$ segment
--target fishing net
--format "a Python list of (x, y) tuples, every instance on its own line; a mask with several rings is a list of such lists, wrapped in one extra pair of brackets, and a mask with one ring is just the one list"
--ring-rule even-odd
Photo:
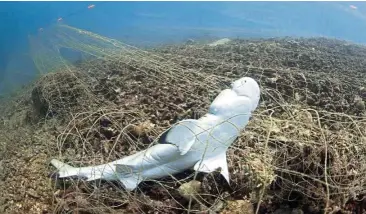
[[(261, 213), (271, 212), (283, 206), (297, 207), (308, 213), (317, 213), (325, 210), (330, 211), (359, 209), (358, 200), (364, 193), (365, 154), (364, 85), (365, 48), (339, 41), (319, 38), (309, 39), (282, 39), (234, 40), (223, 43), (208, 44), (191, 42), (179, 45), (168, 45), (146, 49), (140, 49), (90, 32), (65, 25), (57, 25), (30, 39), (33, 59), (42, 77), (31, 85), (27, 95), (15, 102), (19, 108), (3, 119), (2, 130), (15, 130), (17, 138), (2, 140), (19, 146), (10, 148), (4, 162), (4, 191), (0, 193), (2, 197), (11, 194), (9, 202), (4, 202), (6, 211), (20, 211), (34, 213), (39, 211), (101, 213), (126, 212), (146, 213), (221, 212), (232, 213), (232, 202), (243, 207), (253, 204), (255, 210)], [(119, 183), (99, 181), (92, 182), (48, 180), (48, 174), (55, 169), (47, 166), (51, 158), (57, 158), (74, 166), (85, 166), (109, 162), (135, 153), (155, 143), (160, 134), (175, 123), (183, 119), (198, 118), (207, 112), (208, 107), (215, 97), (233, 81), (244, 76), (249, 76), (257, 80), (261, 87), (261, 101), (246, 129), (228, 152), (231, 186), (227, 185), (219, 173), (199, 174), (196, 182), (192, 182), (195, 172), (189, 170), (178, 175), (140, 184), (137, 191), (130, 193), (123, 190)], [(72, 59), (62, 54), (66, 49), (76, 54)], [(25, 130), (25, 124), (34, 131)], [(16, 188), (21, 182), (23, 188)]]

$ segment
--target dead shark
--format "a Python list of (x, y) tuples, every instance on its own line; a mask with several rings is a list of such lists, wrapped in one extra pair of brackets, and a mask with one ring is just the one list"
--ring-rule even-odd
[(243, 131), (249, 120), (253, 111), (257, 108), (260, 96), (260, 90), (259, 86), (255, 80), (249, 77), (244, 77), (233, 82), (230, 89), (223, 90), (215, 99), (210, 106), (207, 114), (197, 120), (191, 119), (183, 120), (174, 125), (163, 134), (159, 139), (157, 144), (147, 149), (115, 161), (105, 164), (95, 166), (79, 167), (73, 167), (55, 159), (51, 160), (51, 164), (56, 167), (60, 178), (73, 177), (86, 178), (87, 182), (98, 179), (109, 180), (117, 180), (121, 182), (128, 191), (134, 190), (140, 182), (147, 180), (161, 178), (181, 172), (188, 169), (193, 169), (200, 172), (212, 172), (220, 168), (223, 176), (229, 184), (229, 175), (226, 154), (227, 150), (238, 137), (241, 131)]

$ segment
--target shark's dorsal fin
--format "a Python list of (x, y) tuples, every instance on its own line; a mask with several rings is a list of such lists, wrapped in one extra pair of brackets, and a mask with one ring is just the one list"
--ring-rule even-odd
[(196, 141), (197, 134), (199, 134), (203, 129), (199, 127), (198, 120), (188, 119), (182, 121), (175, 125), (170, 129), (167, 132), (164, 136), (164, 139), (161, 140), (161, 143), (167, 143), (172, 144), (177, 146), (180, 152), (180, 155), (184, 155), (190, 150), (192, 146)]
[(229, 185), (230, 183), (229, 178), (229, 174), (226, 157), (226, 152), (223, 152), (218, 155), (209, 157), (210, 158), (204, 158), (204, 159), (197, 162), (194, 167), (194, 170), (201, 172), (205, 172), (208, 173), (216, 171), (219, 168), (221, 168), (221, 173), (228, 183)]

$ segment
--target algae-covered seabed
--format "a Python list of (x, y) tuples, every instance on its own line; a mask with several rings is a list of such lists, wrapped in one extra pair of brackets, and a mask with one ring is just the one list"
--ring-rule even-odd
[[(193, 43), (158, 47), (147, 52), (130, 47), (102, 58), (89, 60), (72, 67), (45, 75), (2, 106), (0, 133), (0, 213), (166, 213), (205, 212), (242, 213), (253, 213), (258, 208), (259, 213), (286, 212), (322, 213), (326, 211), (336, 213), (349, 213), (363, 209), (360, 200), (365, 192), (364, 179), (366, 170), (365, 113), (366, 47), (326, 38), (301, 39), (289, 38), (278, 39), (236, 40), (216, 46)], [(197, 176), (201, 184), (198, 198), (190, 202), (179, 194), (178, 187), (192, 180), (190, 171), (171, 178), (141, 184), (138, 191), (128, 194), (120, 188), (117, 183), (72, 181), (56, 181), (50, 177), (54, 169), (49, 166), (49, 160), (55, 157), (76, 166), (104, 163), (133, 153), (153, 143), (160, 133), (177, 121), (186, 118), (196, 118), (205, 113), (212, 99), (233, 80), (243, 76), (251, 76), (260, 83), (262, 92), (261, 102), (246, 130), (228, 153), (231, 182), (230, 188), (217, 173)]]

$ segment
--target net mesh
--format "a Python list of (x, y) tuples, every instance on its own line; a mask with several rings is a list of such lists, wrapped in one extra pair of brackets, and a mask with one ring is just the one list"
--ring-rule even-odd
[[(111, 213), (120, 211), (172, 213), (212, 211), (219, 212), (227, 201), (249, 198), (261, 213), (275, 210), (281, 204), (296, 203), (308, 212), (333, 211), (339, 208), (350, 209), (364, 193), (366, 153), (364, 107), (365, 90), (363, 85), (366, 48), (339, 41), (320, 38), (308, 39), (285, 39), (234, 40), (222, 45), (194, 44), (164, 46), (142, 50), (112, 39), (66, 25), (57, 25), (30, 39), (33, 59), (41, 75), (40, 79), (31, 85), (25, 95), (12, 102), (11, 113), (3, 117), (1, 130), (7, 130), (4, 136), (14, 135), (2, 141), (16, 143), (17, 148), (7, 147), (8, 155), (4, 155), (6, 168), (19, 168), (16, 173), (5, 170), (3, 197), (6, 194), (21, 195), (23, 190), (12, 186), (33, 178), (26, 188), (27, 198), (11, 204), (9, 209), (33, 212), (38, 209), (51, 210), (60, 213), (73, 211), (91, 213)], [(231, 186), (227, 185), (219, 173), (202, 174), (196, 178), (200, 183), (195, 191), (200, 192), (189, 199), (182, 196), (181, 187), (193, 179), (195, 173), (189, 170), (175, 176), (141, 184), (136, 192), (128, 193), (116, 183), (98, 181), (89, 183), (78, 180), (48, 183), (45, 173), (54, 170), (47, 167), (49, 159), (55, 157), (74, 166), (84, 166), (104, 163), (130, 155), (153, 144), (160, 134), (175, 123), (183, 119), (198, 118), (207, 112), (208, 107), (218, 93), (233, 81), (244, 76), (249, 76), (257, 80), (261, 87), (261, 102), (246, 129), (228, 152)], [(67, 61), (60, 51), (64, 47), (81, 53), (83, 59), (77, 63)], [(33, 129), (26, 130), (24, 123)], [(29, 162), (32, 167), (24, 167)], [(33, 137), (31, 130), (35, 130)]]

